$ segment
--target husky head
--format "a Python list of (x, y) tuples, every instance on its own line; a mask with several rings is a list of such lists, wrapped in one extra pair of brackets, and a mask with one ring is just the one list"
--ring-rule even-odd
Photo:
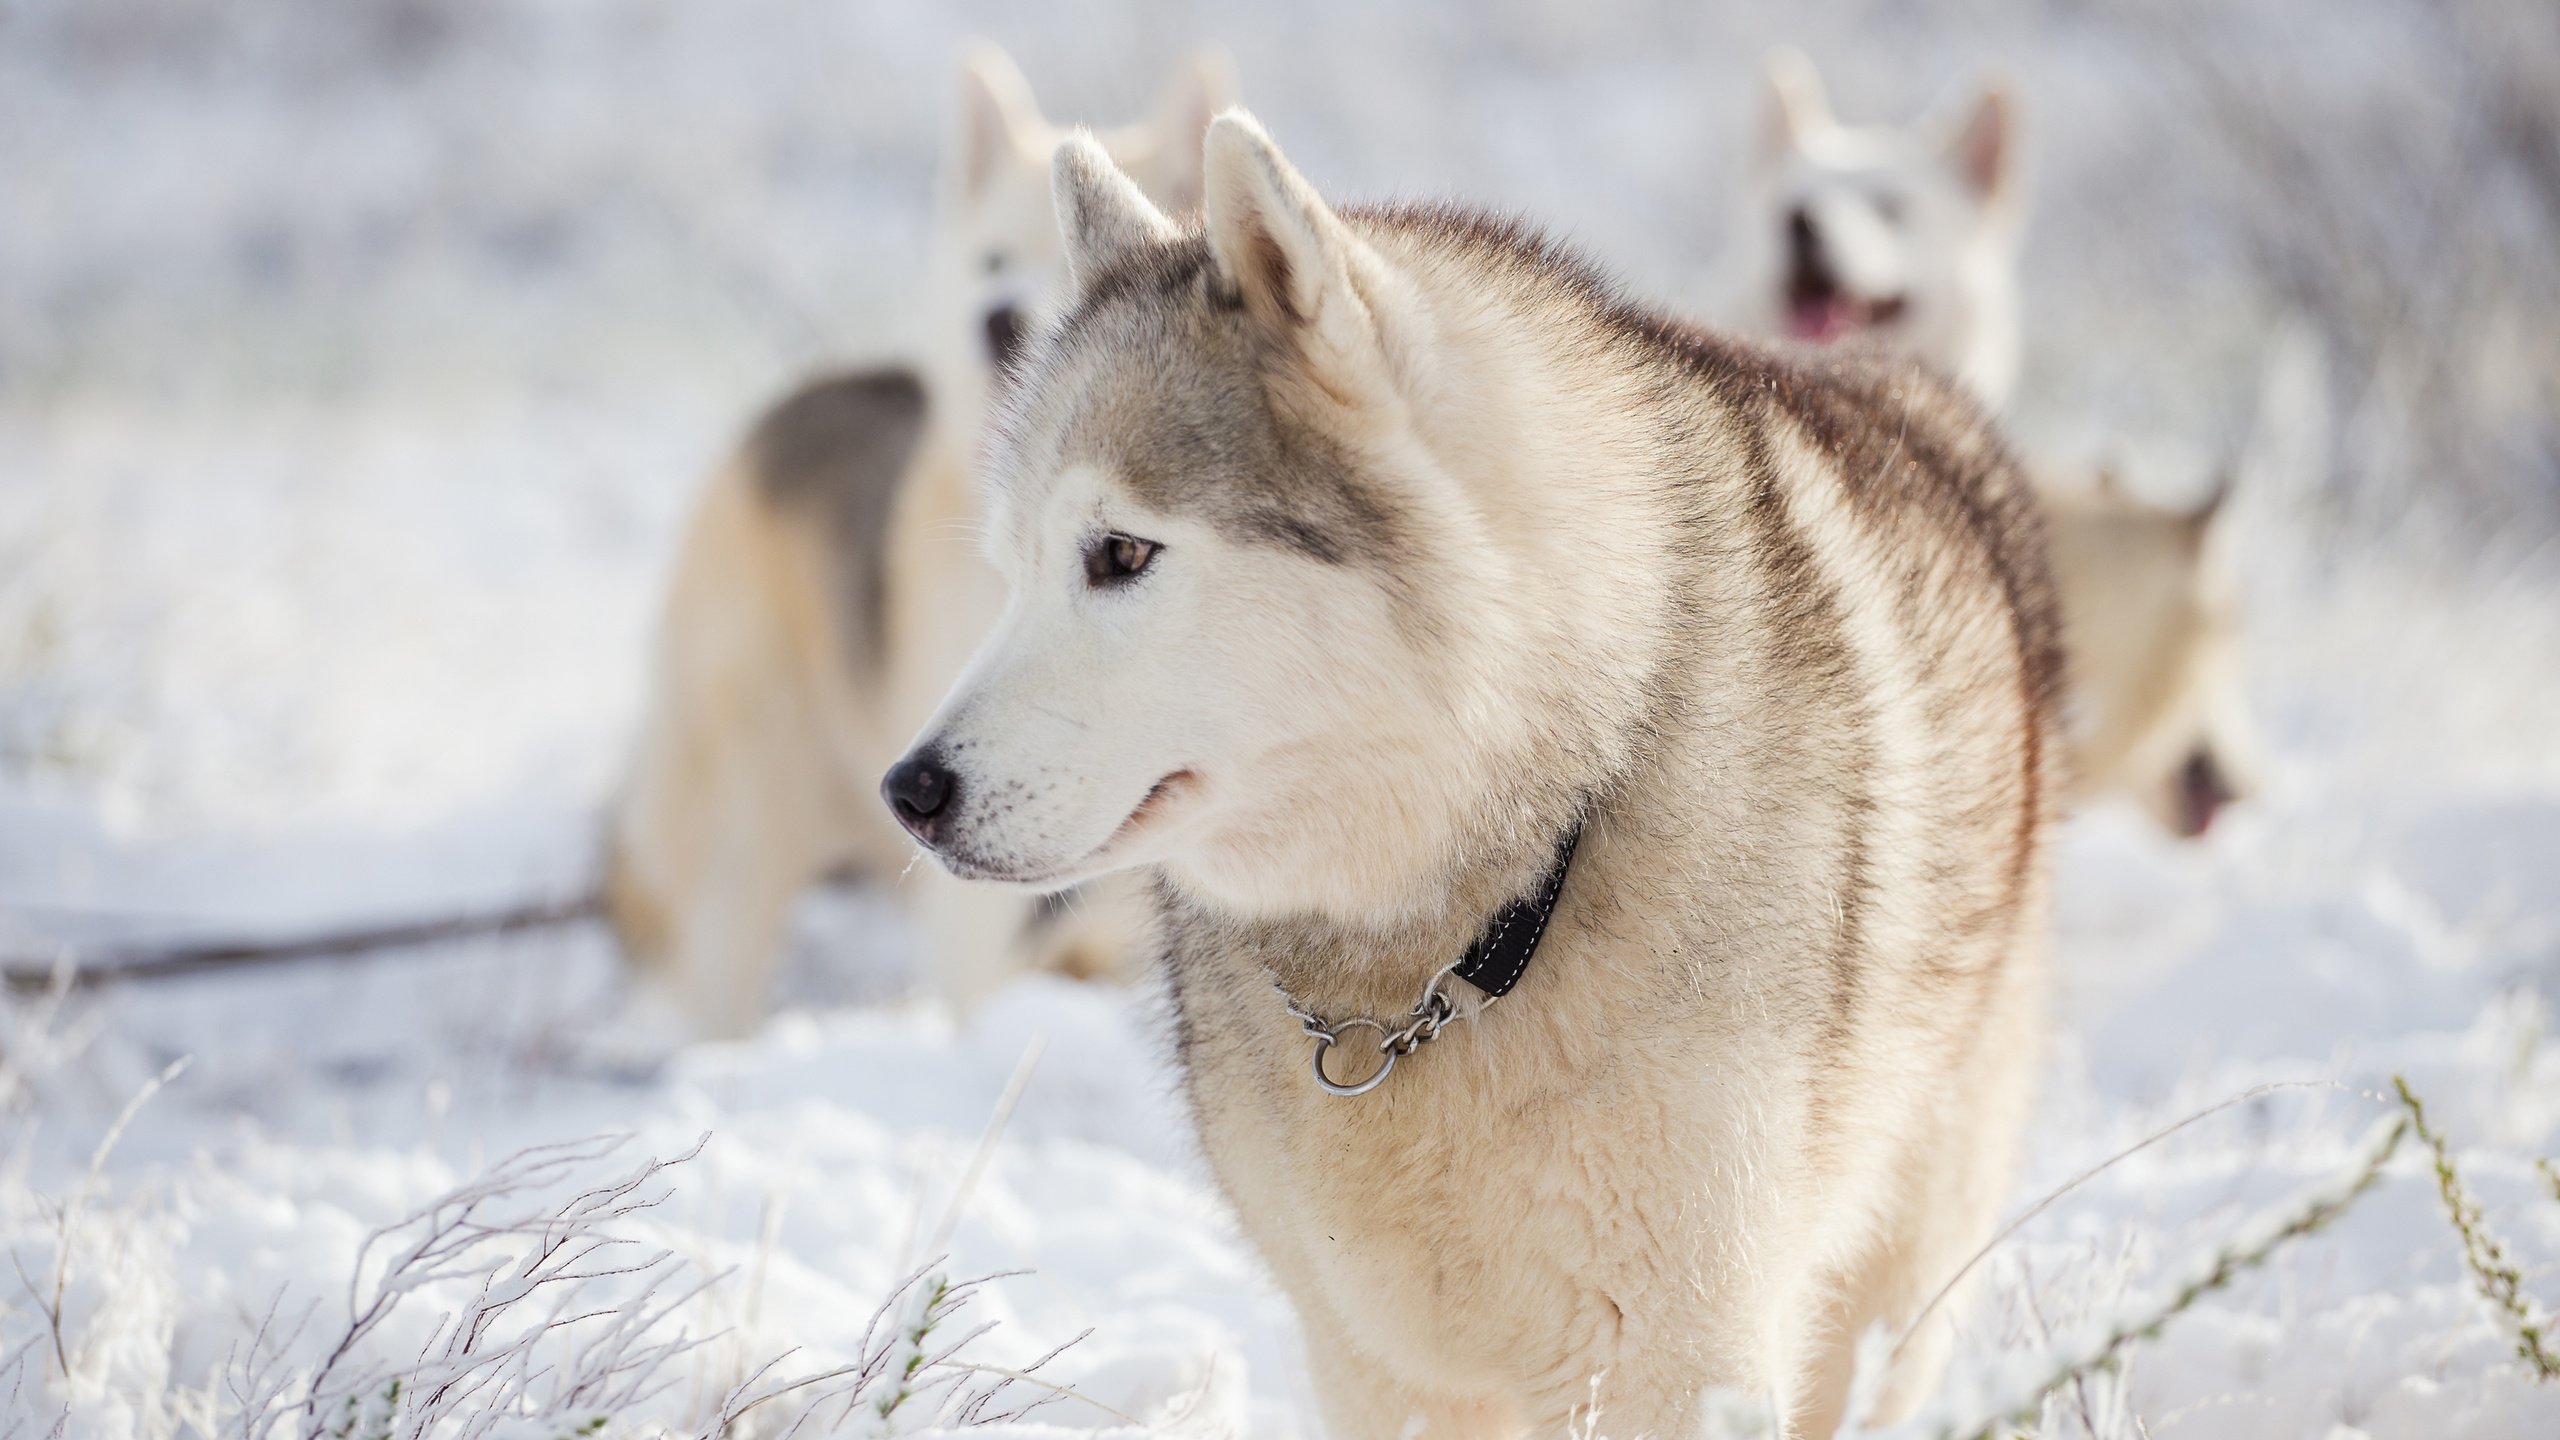
[(2082, 797), (2129, 797), (2172, 834), (2191, 839), (2204, 835), (2227, 805), (2248, 798), (2256, 788), (2259, 749), (2246, 706), (2239, 665), (2239, 615), (2227, 563), (2223, 492), (2187, 513), (2166, 510), (2126, 497), (2104, 475), (2093, 492), (2048, 495), (2048, 530), (2064, 618), (2075, 700), (2074, 751)]
[[(1030, 335), (1055, 318), (1065, 283), (1064, 258), (1049, 189), (1049, 159), (1067, 132), (1045, 120), (1025, 78), (1003, 50), (980, 43), (962, 61), (942, 173), (929, 285), (928, 364), (938, 407), (973, 428), (997, 371), (1013, 362)], [(1200, 192), (1200, 140), (1209, 119), (1234, 99), (1233, 69), (1222, 52), (1204, 49), (1171, 76), (1148, 120), (1100, 134), (1105, 149), (1159, 202), (1176, 213), (1196, 207)]]
[(1862, 335), (1916, 353), (1962, 381), (1990, 406), (2004, 403), (2015, 377), (2019, 347), (2015, 266), (2020, 203), (2012, 106), (2004, 89), (1989, 85), (1947, 118), (1906, 127), (1850, 127), (1835, 119), (1816, 71), (1800, 53), (1782, 49), (1766, 62), (1767, 94), (1754, 167), (1756, 203), (1742, 208), (1749, 306), (1756, 328), (1816, 342)]
[(1459, 313), (1424, 296), (1425, 250), (1388, 251), (1408, 233), (1341, 216), (1320, 200), (1250, 117), (1231, 110), (1209, 128), (1201, 223), (1178, 227), (1083, 136), (1059, 150), (1056, 199), (1078, 297), (1063, 326), (1033, 347), (991, 430), (989, 552), (1012, 588), (1005, 617), (881, 788), (900, 821), (958, 875), (1048, 887), (1140, 863), (1234, 914), (1386, 915), (1423, 902), (1425, 877), (1467, 851), (1497, 765), (1535, 773), (1529, 708), (1548, 741), (1589, 754), (1609, 744), (1555, 716), (1604, 686), (1567, 686), (1558, 652), (1623, 643), (1605, 633), (1557, 638), (1547, 585), (1620, 583), (1588, 554), (1520, 556), (1526, 544), (1570, 546), (1545, 510), (1570, 503), (1549, 494), (1503, 532), (1468, 486), (1510, 485), (1503, 415), (1461, 425), (1435, 402), (1462, 382), (1440, 340)]

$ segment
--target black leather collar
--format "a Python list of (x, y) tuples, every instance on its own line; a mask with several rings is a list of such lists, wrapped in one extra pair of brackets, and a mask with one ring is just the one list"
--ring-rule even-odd
[(1493, 998), (1500, 998), (1516, 986), (1532, 960), (1547, 929), (1578, 846), (1582, 826), (1578, 821), (1563, 839), (1544, 878), (1533, 892), (1504, 906), (1451, 972)]

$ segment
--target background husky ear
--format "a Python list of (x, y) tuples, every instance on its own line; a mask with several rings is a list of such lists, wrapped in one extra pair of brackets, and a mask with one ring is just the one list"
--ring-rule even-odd
[(1117, 166), (1092, 134), (1079, 130), (1058, 146), (1052, 161), (1052, 192), (1064, 242), (1071, 286), (1080, 293), (1115, 261), (1140, 246), (1176, 238), (1180, 231)]
[(1800, 148), (1811, 133), (1837, 125), (1822, 81), (1810, 58), (1794, 47), (1778, 47), (1764, 57), (1762, 68), (1766, 90), (1758, 156), (1764, 165), (1771, 164)]
[(2211, 488), (2202, 499), (2191, 506), (2182, 517), (2197, 550), (2224, 564), (2231, 560), (2233, 542), (2228, 538), (2234, 527), (2230, 522), (2233, 511), (2229, 501), (2237, 481), (2236, 468), (2226, 466), (2216, 472)]
[(1216, 115), (1238, 103), (1238, 82), (1233, 59), (1223, 47), (1211, 45), (1197, 51), (1171, 76), (1151, 113), (1148, 129), (1153, 141), (1149, 192), (1160, 198), (1167, 210), (1177, 213), (1199, 208), (1203, 191), (1202, 169), (1206, 129)]
[(1944, 150), (1951, 164), (1977, 198), (1987, 203), (2006, 200), (2013, 189), (2015, 168), (2014, 105), (2006, 86), (1994, 80), (1985, 85), (1949, 128)]
[(1208, 240), (1220, 280), (1258, 321), (1275, 333), (1319, 338), (1338, 351), (1346, 350), (1367, 318), (1351, 274), (1366, 249), (1287, 161), (1258, 122), (1242, 109), (1230, 109), (1211, 122), (1204, 147), (1204, 207)]
[(945, 199), (964, 203), (978, 198), (1004, 158), (1025, 152), (1036, 153), (1046, 127), (1028, 82), (1004, 49), (982, 40), (965, 48), (958, 67), (953, 119), (944, 162)]

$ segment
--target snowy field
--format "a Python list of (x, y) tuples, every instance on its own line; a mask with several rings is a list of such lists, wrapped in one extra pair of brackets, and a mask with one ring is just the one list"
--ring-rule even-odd
[[(908, 342), (948, 55), (972, 32), (1005, 41), (1058, 114), (1120, 118), (1200, 39), (1235, 50), (1248, 98), (1318, 183), (1345, 194), (1460, 194), (1527, 210), (1604, 256), (1643, 294), (1710, 307), (1762, 49), (1803, 43), (1852, 117), (1904, 116), (1994, 68), (2021, 89), (2035, 190), (2022, 436), (2042, 454), (2132, 456), (2136, 482), (2172, 497), (2238, 456), (2253, 699), (2271, 748), (2269, 793), (2192, 847), (2109, 809), (2073, 821), (2061, 850), (2056, 1054), (2017, 1209), (2179, 1120), (2247, 1094), (2064, 1193), (1991, 1254), (1948, 1415), (1987, 1418), (2056, 1355), (2162, 1299), (2273, 1204), (2351, 1171), (2400, 1074), (2422, 1095), (2543, 1316), (2560, 1294), (2560, 1087), (2560, 213), (2560, 24), (2540, 5), (1873, 3), (1798, 22), (1777, 5), (1123, 6), (1068, 20), (1060, 7), (369, 0), (0, 0), (0, 951), (22, 966), (156, 937), (299, 931), (574, 894), (590, 882), (594, 819), (633, 723), (644, 635), (689, 494), (757, 401), (816, 361), (897, 353)], [(393, 1371), (451, 1349), (460, 1282), (401, 1288), (416, 1215), (526, 1147), (626, 1134), (618, 1149), (552, 1151), (485, 1215), (530, 1215), (662, 1157), (578, 1271), (658, 1268), (537, 1291), (475, 1332), (473, 1355), (402, 1380), (406, 1396), (463, 1372), (547, 1411), (492, 1435), (700, 1433), (766, 1391), (868, 1359), (887, 1369), (782, 1392), (740, 1422), (748, 1433), (910, 1433), (958, 1422), (1276, 1438), (1316, 1433), (1295, 1326), (1190, 1153), (1147, 998), (1027, 981), (961, 1028), (911, 993), (906, 938), (882, 896), (825, 894), (805, 905), (779, 1013), (753, 1042), (689, 1051), (652, 1082), (603, 1083), (563, 1063), (615, 979), (596, 927), (4, 1001), (0, 1080), (0, 1436), (381, 1432)], [(2431, 1169), (2410, 1143), (2349, 1210), (2048, 1403), (2035, 1434), (2101, 1437), (2516, 1437), (2560, 1435), (2560, 1383), (2538, 1385), (2469, 1279)], [(925, 1266), (955, 1281), (1000, 1274), (920, 1344), (986, 1367), (1030, 1365), (1070, 1395), (980, 1369), (891, 1409)], [(524, 1254), (576, 1225), (509, 1229), (453, 1261)], [(340, 1339), (383, 1296), (398, 1297), (326, 1372)], [(537, 1316), (612, 1311), (528, 1340)]]

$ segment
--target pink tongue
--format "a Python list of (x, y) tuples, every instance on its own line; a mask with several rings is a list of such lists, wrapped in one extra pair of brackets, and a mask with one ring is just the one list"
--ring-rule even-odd
[(1788, 326), (1790, 334), (1795, 338), (1827, 343), (1854, 329), (1854, 306), (1847, 298), (1834, 296), (1823, 300), (1796, 303), (1790, 308)]

